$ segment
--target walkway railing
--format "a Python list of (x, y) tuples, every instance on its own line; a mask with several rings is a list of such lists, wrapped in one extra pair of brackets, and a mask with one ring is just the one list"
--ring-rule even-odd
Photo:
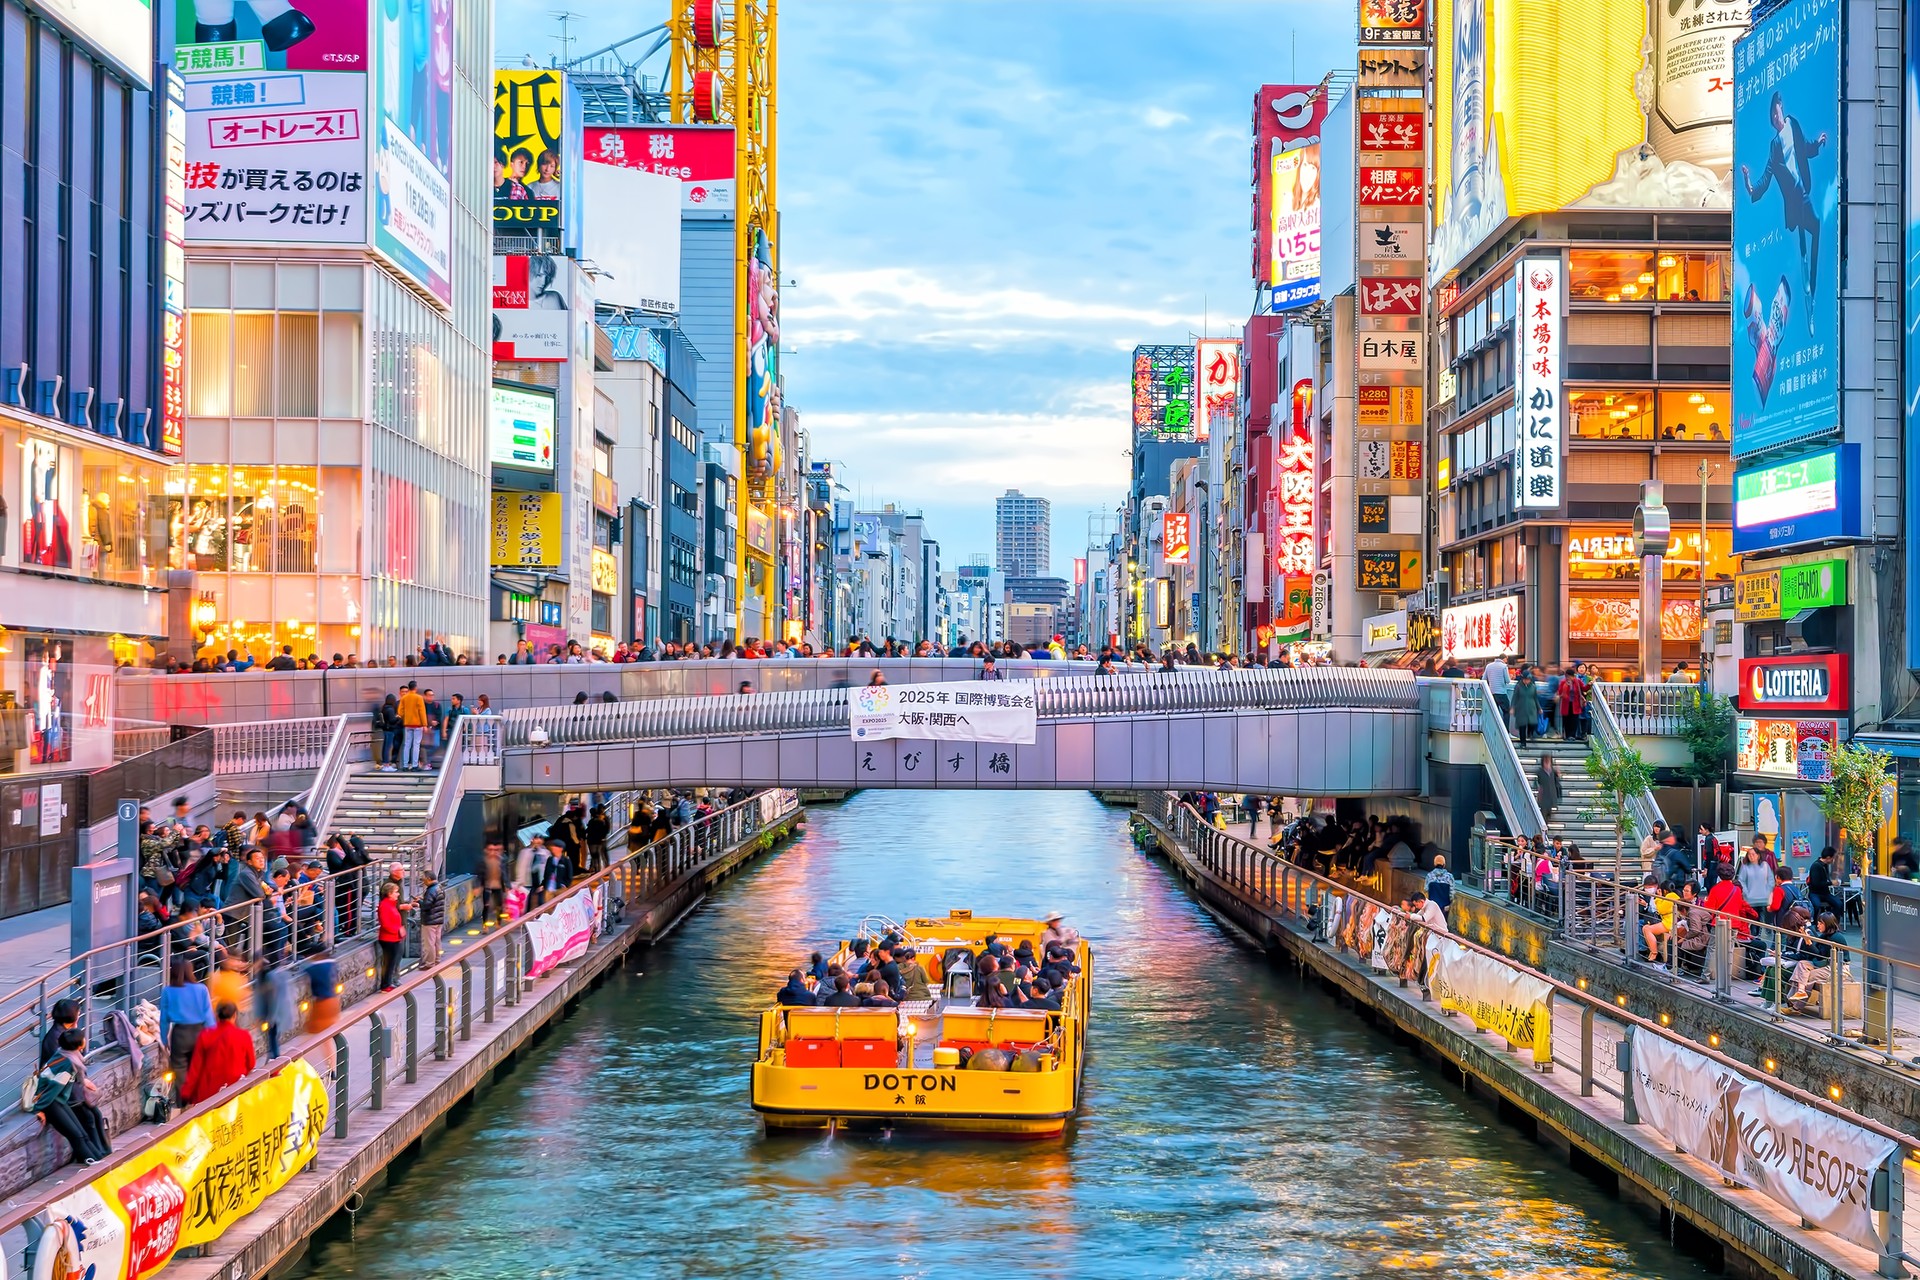
[[(794, 815), (800, 804), (791, 790), (760, 793), (621, 858), (606, 871), (577, 881), (570, 889), (518, 919), (481, 935), (472, 930), (447, 938), (449, 953), (433, 969), (409, 973), (396, 991), (375, 996), (346, 1010), (336, 1026), (322, 1033), (291, 1038), (279, 1063), (302, 1056), (325, 1078), (331, 1104), (327, 1132), (335, 1141), (350, 1138), (358, 1125), (385, 1109), (387, 1088), (397, 1077), (413, 1084), (423, 1060), (447, 1060), (456, 1054), (456, 1043), (471, 1040), (475, 1021), (492, 1024), (504, 1009), (521, 1004), (537, 981), (529, 972), (542, 955), (528, 922), (553, 915), (572, 899), (590, 896), (594, 937), (602, 936), (619, 922), (623, 909), (714, 861), (752, 837)], [(220, 1105), (260, 1080), (259, 1071), (172, 1120), (175, 1127)], [(0, 1212), (0, 1236), (16, 1230), (41, 1209), (38, 1204)], [(139, 1153), (129, 1150), (89, 1170), (89, 1179), (100, 1178)], [(12, 1274), (29, 1275), (21, 1257), (11, 1256)], [(95, 1009), (81, 1025), (95, 1028)], [(26, 1066), (4, 1078), (24, 1079)]]
[[(1413, 709), (1419, 705), (1417, 684), (1408, 672), (1328, 667), (1293, 669), (1180, 669), (1170, 673), (1142, 672), (1111, 676), (1062, 676), (1035, 683), (1036, 711), (1044, 719), (1107, 715), (1215, 711), (1249, 708)], [(541, 729), (551, 745), (570, 745), (666, 738), (841, 730), (850, 723), (849, 701), (856, 690), (833, 688), (738, 695), (595, 703), (511, 710), (502, 714), (503, 747), (528, 747), (533, 729)]]
[(1697, 686), (1687, 683), (1602, 682), (1595, 686), (1601, 700), (1610, 708), (1621, 730), (1629, 736), (1678, 736), (1682, 731), (1686, 712), (1697, 695)]
[[(1627, 796), (1626, 811), (1630, 826), (1625, 832), (1625, 848), (1637, 852), (1640, 844), (1651, 835), (1660, 816), (1657, 804), (1650, 791), (1642, 790), (1639, 794)], [(1604, 758), (1616, 758), (1630, 746), (1605, 697), (1598, 697), (1590, 704), (1594, 737)]]
[(1534, 792), (1504, 720), (1484, 680), (1424, 678), (1419, 682), (1423, 688), (1429, 728), (1445, 732), (1481, 734), (1487, 766), (1497, 802), (1515, 835), (1539, 836), (1547, 829)]
[(311, 770), (319, 768), (335, 735), (340, 717), (313, 717), (303, 718), (213, 725), (215, 774), (240, 774)]
[[(1596, 1091), (1629, 1100), (1628, 1076), (1618, 1068), (1617, 1045), (1635, 1034), (1659, 1037), (1811, 1108), (1900, 1144), (1883, 1167), (1894, 1212), (1881, 1214), (1882, 1275), (1897, 1275), (1901, 1255), (1904, 1154), (1916, 1145), (1915, 1138), (1848, 1111), (1826, 1098), (1805, 1092), (1773, 1077), (1758, 1077), (1749, 1066), (1585, 992), (1456, 935), (1450, 941), (1510, 969), (1520, 969), (1549, 988), (1548, 1014), (1552, 1032), (1552, 1064), (1577, 1073), (1580, 1097), (1591, 1097)], [(1213, 827), (1187, 806), (1161, 791), (1141, 795), (1139, 811), (1187, 849), (1196, 864), (1254, 909), (1303, 927), (1317, 945), (1340, 945), (1326, 926), (1358, 891), (1278, 857), (1266, 849)], [(1395, 909), (1374, 902), (1390, 918), (1413, 925)], [(1638, 1123), (1633, 1107), (1624, 1108), (1627, 1123)], [(1804, 1220), (1803, 1229), (1818, 1230)]]

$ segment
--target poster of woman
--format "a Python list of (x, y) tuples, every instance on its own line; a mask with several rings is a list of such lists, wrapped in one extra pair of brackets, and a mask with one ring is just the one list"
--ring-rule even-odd
[(70, 731), (72, 674), (63, 641), (49, 637), (29, 637), (22, 642), (30, 718), (29, 756), (31, 764), (55, 764), (71, 761), (73, 752)]

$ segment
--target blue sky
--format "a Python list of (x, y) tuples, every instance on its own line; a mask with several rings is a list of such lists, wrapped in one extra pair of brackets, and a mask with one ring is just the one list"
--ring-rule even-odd
[[(1126, 486), (1128, 352), (1135, 343), (1183, 341), (1210, 317), (1214, 333), (1237, 333), (1251, 303), (1248, 186), (1251, 100), (1259, 83), (1312, 79), (1352, 60), (1353, 4), (1303, 0), (786, 0), (780, 16), (779, 202), (784, 228), (783, 373), (816, 457), (841, 461), (859, 501), (924, 511), (949, 565), (992, 548), (992, 497), (1010, 486), (1053, 499), (1054, 572), (1064, 576), (1084, 547), (1087, 514), (1115, 507)], [(558, 52), (552, 0), (499, 0), (495, 44), (504, 59)], [(662, 19), (658, 4), (585, 8), (571, 23), (576, 50), (593, 49)]]

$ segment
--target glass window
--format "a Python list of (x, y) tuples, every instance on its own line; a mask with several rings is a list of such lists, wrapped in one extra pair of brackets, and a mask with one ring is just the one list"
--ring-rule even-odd
[(159, 484), (158, 477), (117, 454), (88, 450), (82, 454), (78, 570), (105, 581), (134, 585), (152, 585), (166, 538), (164, 506), (151, 503), (151, 489)]
[(1727, 441), (1731, 393), (1727, 387), (1680, 390), (1661, 390), (1658, 394), (1658, 414), (1659, 438), (1663, 440), (1708, 441)]
[(185, 492), (170, 500), (170, 527), (177, 526), (184, 568), (203, 572), (227, 570), (229, 563), (229, 530), (228, 475), (226, 466), (191, 466), (186, 468)]
[(1601, 302), (1624, 303), (1651, 301), (1654, 295), (1656, 282), (1654, 257), (1650, 252), (1634, 250), (1588, 250), (1574, 249), (1569, 256), (1569, 299), (1574, 302)]
[(1691, 251), (1682, 253), (1662, 252), (1657, 259), (1657, 290), (1660, 301), (1717, 303), (1727, 301), (1731, 269), (1731, 254), (1725, 251), (1710, 252)]
[(238, 417), (271, 417), (274, 411), (272, 393), (274, 326), (274, 313), (270, 311), (235, 312), (232, 317), (233, 335), (232, 415)]
[(319, 410), (319, 315), (312, 312), (280, 312), (278, 316), (276, 383), (278, 390), (278, 415), (284, 417), (316, 417)]
[(1650, 390), (1613, 389), (1574, 389), (1567, 392), (1570, 434), (1573, 438), (1596, 440), (1650, 440), (1654, 437), (1655, 417), (1655, 393)]
[(188, 344), (188, 416), (225, 417), (231, 414), (231, 369), (229, 361), (232, 315), (223, 309), (190, 312)]
[(357, 418), (362, 415), (361, 390), (365, 375), (361, 353), (361, 317), (354, 313), (329, 313), (323, 316), (321, 335), (322, 347), (321, 414), (326, 417)]

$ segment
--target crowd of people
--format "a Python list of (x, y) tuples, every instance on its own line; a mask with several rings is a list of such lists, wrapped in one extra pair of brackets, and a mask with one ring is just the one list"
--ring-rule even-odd
[(1037, 952), (1033, 940), (1023, 939), (1014, 944), (999, 935), (987, 934), (978, 952), (966, 947), (950, 947), (942, 954), (921, 956), (913, 942), (893, 931), (877, 939), (858, 938), (849, 945), (844, 962), (813, 952), (806, 964), (791, 970), (773, 998), (781, 1006), (892, 1008), (904, 1003), (927, 1002), (943, 989), (950, 975), (967, 974), (965, 986), (954, 983), (952, 991), (966, 990), (977, 1008), (1061, 1010), (1066, 986), (1080, 969), (1074, 958), (1077, 937), (1058, 912), (1048, 914)]

